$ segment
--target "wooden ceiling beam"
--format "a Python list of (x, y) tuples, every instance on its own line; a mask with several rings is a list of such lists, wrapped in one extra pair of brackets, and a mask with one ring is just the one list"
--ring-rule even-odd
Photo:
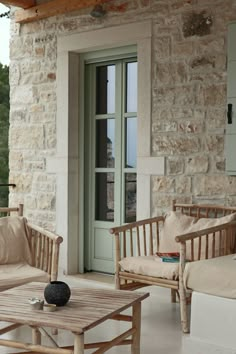
[(35, 6), (30, 8), (26, 10), (17, 10), (15, 13), (15, 21), (19, 23), (24, 23), (31, 22), (50, 17), (78, 10), (95, 6), (95, 5), (109, 2), (112, 0), (51, 0), (50, 2)]
[(8, 6), (14, 6), (19, 7), (25, 9), (27, 9), (36, 5), (36, 0), (0, 0), (0, 4), (1, 3)]

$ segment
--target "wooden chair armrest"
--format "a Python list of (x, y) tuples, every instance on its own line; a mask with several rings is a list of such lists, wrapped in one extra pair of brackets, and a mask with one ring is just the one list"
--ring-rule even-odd
[[(191, 247), (191, 255), (189, 260), (196, 260), (212, 258), (228, 254), (234, 253), (236, 244), (236, 220), (231, 222), (225, 223), (220, 225), (181, 235), (176, 236), (175, 241), (180, 244), (180, 263), (184, 264), (186, 260), (186, 249)], [(196, 250), (194, 240), (198, 239), (197, 249)], [(216, 236), (219, 241), (216, 242)], [(215, 245), (218, 244), (217, 250)]]
[(189, 240), (192, 240), (196, 238), (203, 237), (209, 234), (215, 233), (220, 231), (227, 230), (233, 227), (234, 228), (236, 228), (236, 221), (232, 221), (234, 222), (230, 222), (226, 223), (216, 226), (200, 230), (194, 232), (188, 233), (181, 235), (176, 236), (175, 239), (176, 242), (185, 242)]
[(64, 238), (54, 233), (43, 228), (38, 226), (31, 223), (27, 223), (27, 227), (44, 235), (50, 239), (54, 241), (58, 244), (62, 243)]

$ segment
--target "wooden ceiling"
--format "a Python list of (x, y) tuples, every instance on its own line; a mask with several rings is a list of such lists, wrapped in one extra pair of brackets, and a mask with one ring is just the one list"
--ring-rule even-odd
[(93, 7), (96, 5), (102, 4), (112, 1), (110, 0), (51, 0), (47, 2), (37, 5), (37, 0), (0, 0), (0, 4), (1, 3), (8, 6), (15, 6), (21, 8), (15, 11), (14, 17), (16, 22), (20, 23), (24, 23), (36, 21), (45, 18), (53, 16), (86, 8)]

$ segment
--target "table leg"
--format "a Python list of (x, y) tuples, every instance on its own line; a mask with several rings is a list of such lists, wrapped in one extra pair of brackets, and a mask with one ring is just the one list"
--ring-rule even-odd
[(37, 327), (33, 327), (32, 330), (32, 343), (35, 344), (41, 344), (41, 334), (38, 328)]
[(133, 341), (131, 347), (131, 353), (134, 354), (140, 354), (140, 344), (141, 326), (141, 301), (133, 306), (133, 316), (132, 325), (136, 330), (137, 331), (133, 334), (132, 339)]
[(85, 333), (79, 334), (74, 333), (74, 354), (84, 354), (84, 334)]

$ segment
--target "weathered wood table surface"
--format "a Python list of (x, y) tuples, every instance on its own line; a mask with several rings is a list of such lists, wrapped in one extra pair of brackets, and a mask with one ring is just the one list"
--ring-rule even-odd
[[(42, 310), (32, 310), (29, 303), (28, 299), (34, 297), (43, 298), (45, 283), (31, 283), (5, 291), (0, 293), (0, 321), (5, 321), (10, 324), (0, 331), (1, 335), (22, 325), (29, 325), (32, 329), (32, 343), (23, 343), (23, 342), (0, 338), (0, 346), (2, 346), (26, 350), (25, 354), (41, 353), (54, 354), (84, 354), (85, 349), (97, 348), (93, 353), (100, 354), (104, 353), (113, 346), (122, 345), (131, 345), (131, 354), (140, 354), (141, 311), (141, 301), (148, 297), (150, 293), (141, 293), (128, 291), (101, 289), (89, 289), (71, 288), (71, 298), (67, 305), (57, 308), (55, 312), (46, 312)], [(84, 343), (84, 333), (109, 319), (123, 321), (130, 321), (132, 327), (109, 341), (93, 343)], [(55, 339), (43, 327), (66, 330), (74, 333), (74, 342), (72, 346), (62, 347), (58, 346)], [(53, 346), (46, 346), (41, 343), (41, 333), (47, 336)], [(132, 306), (132, 315), (123, 315), (120, 313)]]

